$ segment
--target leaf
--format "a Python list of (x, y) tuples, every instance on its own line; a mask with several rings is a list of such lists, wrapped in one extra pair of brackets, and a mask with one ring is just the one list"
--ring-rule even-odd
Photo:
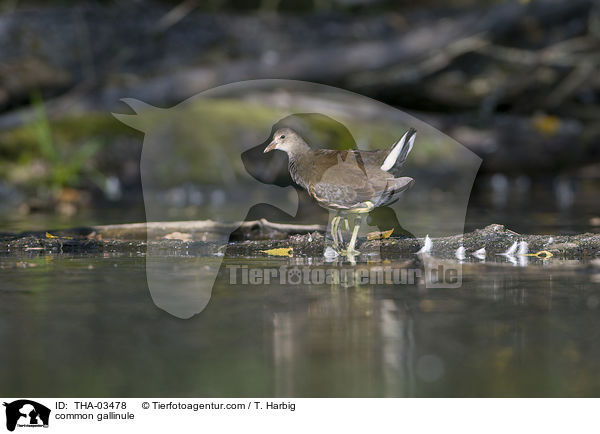
[(392, 229), (387, 231), (381, 232), (372, 232), (368, 234), (367, 235), (367, 240), (372, 240), (385, 239), (389, 238), (392, 234), (394, 230), (393, 227)]
[(545, 135), (552, 135), (556, 133), (560, 126), (561, 122), (559, 118), (555, 116), (549, 115), (537, 115), (532, 119), (533, 127), (539, 132)]
[(535, 253), (526, 254), (522, 254), (522, 256), (530, 256), (537, 257), (537, 258), (545, 260), (550, 258), (554, 256), (551, 252), (546, 250), (542, 250)]
[(292, 248), (273, 248), (275, 249), (263, 250), (260, 252), (265, 253), (272, 256), (282, 256), (291, 257), (292, 255)]
[(68, 237), (66, 236), (62, 237), (56, 236), (53, 235), (48, 232), (46, 232), (45, 235), (46, 238), (49, 239), (56, 239), (60, 238), (67, 239), (72, 239), (72, 237)]

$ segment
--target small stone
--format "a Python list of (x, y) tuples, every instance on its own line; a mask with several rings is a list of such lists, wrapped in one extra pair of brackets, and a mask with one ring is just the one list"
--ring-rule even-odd
[(429, 236), (430, 235), (426, 235), (423, 247), (416, 253), (418, 254), (427, 253), (431, 252), (433, 245), (433, 243)]
[(528, 243), (524, 241), (520, 241), (519, 243), (518, 252), (519, 255), (526, 255), (528, 252)]
[(325, 249), (324, 256), (327, 259), (331, 259), (335, 258), (340, 255), (331, 247), (329, 246)]
[(483, 260), (486, 258), (486, 251), (485, 247), (473, 252), (472, 255), (478, 259)]

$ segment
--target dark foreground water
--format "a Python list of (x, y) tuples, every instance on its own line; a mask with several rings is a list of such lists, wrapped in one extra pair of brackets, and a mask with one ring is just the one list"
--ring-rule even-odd
[[(34, 256), (25, 258), (0, 257), (0, 396), (264, 396), (317, 397), (444, 396), (600, 396), (600, 270), (552, 266), (533, 259), (527, 267), (472, 265), (464, 266), (463, 285), (458, 289), (428, 289), (421, 284), (345, 286), (332, 284), (294, 285), (230, 285), (226, 269), (220, 276), (207, 309), (188, 321), (173, 317), (155, 307), (146, 286), (145, 257), (103, 256)], [(204, 258), (173, 260), (173, 275), (204, 264)], [(280, 266), (283, 260), (249, 262), (255, 267)]]

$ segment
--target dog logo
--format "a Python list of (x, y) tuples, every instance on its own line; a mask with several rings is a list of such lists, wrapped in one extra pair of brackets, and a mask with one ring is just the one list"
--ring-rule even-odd
[(9, 431), (14, 431), (16, 427), (48, 427), (50, 414), (51, 410), (45, 406), (32, 400), (21, 399), (8, 403), (3, 404), (6, 408), (6, 426)]

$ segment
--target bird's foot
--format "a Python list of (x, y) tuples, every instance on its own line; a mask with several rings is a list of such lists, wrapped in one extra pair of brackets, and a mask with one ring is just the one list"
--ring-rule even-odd
[(333, 241), (331, 247), (339, 254), (344, 254), (341, 252), (345, 251), (345, 245), (346, 243), (342, 239), (338, 237), (337, 239)]
[(361, 254), (360, 251), (357, 250), (353, 248), (349, 249), (344, 249), (339, 251), (340, 255), (351, 257), (359, 256)]

